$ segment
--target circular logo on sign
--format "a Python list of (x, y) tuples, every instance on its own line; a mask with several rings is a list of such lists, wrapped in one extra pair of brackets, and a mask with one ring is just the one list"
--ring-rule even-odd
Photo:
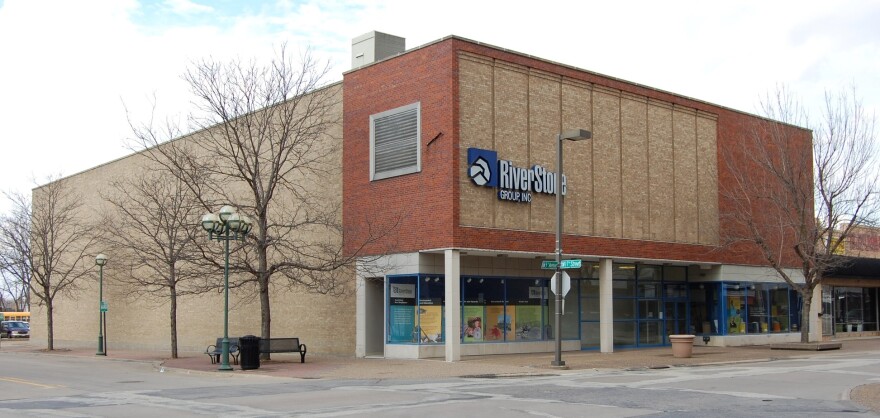
[(489, 183), (491, 179), (491, 171), (488, 162), (482, 157), (478, 157), (472, 164), (469, 170), (470, 177), (474, 183), (480, 186), (483, 186)]

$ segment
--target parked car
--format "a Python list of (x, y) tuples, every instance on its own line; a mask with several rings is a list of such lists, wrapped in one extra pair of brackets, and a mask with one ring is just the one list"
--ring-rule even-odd
[(29, 325), (27, 322), (19, 321), (2, 321), (0, 324), (0, 336), (8, 338), (29, 338)]

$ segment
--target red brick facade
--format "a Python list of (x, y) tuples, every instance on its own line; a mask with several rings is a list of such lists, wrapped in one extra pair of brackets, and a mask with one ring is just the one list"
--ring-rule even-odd
[[(550, 253), (554, 247), (554, 234), (521, 231), (465, 227), (459, 227), (459, 198), (460, 152), (459, 143), (458, 52), (463, 51), (532, 68), (717, 115), (718, 183), (730, 181), (730, 173), (721, 162), (729, 153), (724, 151), (741, 140), (746, 126), (762, 122), (760, 118), (657, 90), (452, 37), (405, 53), (399, 56), (349, 72), (344, 77), (343, 215), (346, 235), (346, 252), (373, 255), (441, 248), (471, 248)], [(415, 102), (421, 102), (421, 172), (377, 181), (370, 181), (370, 115)], [(564, 239), (564, 252), (605, 256), (746, 264), (762, 264), (759, 255), (747, 246), (713, 246), (579, 236)], [(804, 140), (794, 146), (809, 146), (809, 132), (791, 127), (793, 133)], [(719, 194), (719, 211), (731, 210), (732, 204)], [(722, 234), (732, 226), (722, 218), (719, 223)], [(378, 233), (389, 234), (376, 242), (368, 242)]]

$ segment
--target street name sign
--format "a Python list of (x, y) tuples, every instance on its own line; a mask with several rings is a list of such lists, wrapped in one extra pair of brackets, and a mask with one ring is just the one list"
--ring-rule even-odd
[[(582, 261), (579, 259), (572, 259), (568, 260), (562, 260), (560, 264), (560, 269), (578, 269), (582, 267)], [(541, 268), (554, 270), (557, 266), (557, 262), (550, 260), (546, 260), (542, 262)]]

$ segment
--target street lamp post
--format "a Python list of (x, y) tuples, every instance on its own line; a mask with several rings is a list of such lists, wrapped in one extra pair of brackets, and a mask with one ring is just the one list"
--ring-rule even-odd
[(103, 322), (103, 267), (107, 261), (107, 256), (102, 253), (96, 256), (95, 262), (99, 267), (99, 323), (98, 346), (98, 350), (96, 355), (107, 356), (104, 347)]
[(221, 346), (221, 362), (219, 370), (224, 371), (229, 371), (233, 370), (229, 363), (228, 313), (229, 289), (229, 240), (244, 240), (252, 228), (252, 224), (247, 216), (238, 214), (233, 206), (225, 205), (220, 210), (218, 214), (211, 213), (205, 214), (202, 218), (202, 226), (208, 233), (210, 239), (224, 242), (224, 304), (223, 317), (224, 325), (223, 338)]
[(562, 250), (561, 242), (562, 238), (563, 209), (562, 204), (563, 150), (563, 140), (579, 141), (580, 140), (590, 139), (592, 136), (591, 132), (583, 129), (575, 129), (565, 131), (557, 135), (557, 168), (555, 194), (556, 194), (556, 246), (555, 251), (556, 261), (555, 278), (556, 276), (554, 294), (555, 292), (555, 355), (554, 359), (550, 364), (555, 367), (561, 367), (565, 366), (565, 362), (561, 358), (561, 318), (563, 314), (562, 309), (562, 276), (561, 272)]

